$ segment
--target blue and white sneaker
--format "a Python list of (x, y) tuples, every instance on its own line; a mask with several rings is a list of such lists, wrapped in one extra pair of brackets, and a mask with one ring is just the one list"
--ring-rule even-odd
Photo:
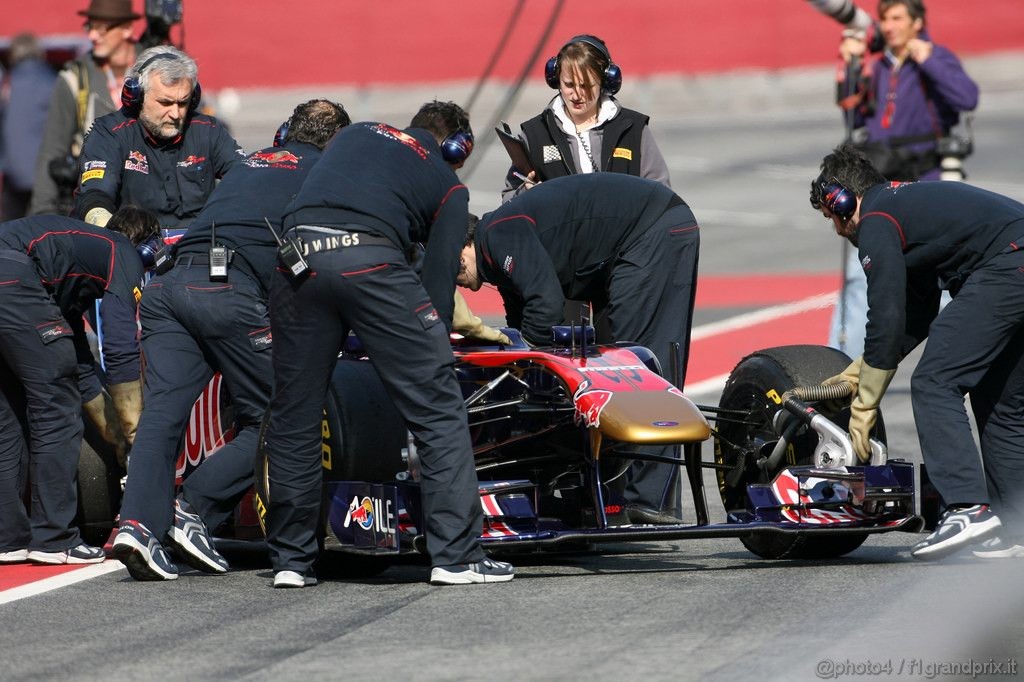
[(979, 546), (973, 550), (973, 555), (978, 558), (989, 559), (1024, 558), (1024, 545), (1012, 543), (1000, 537), (996, 537), (985, 541)]
[(126, 566), (130, 575), (136, 580), (143, 581), (174, 580), (178, 578), (178, 567), (173, 563), (164, 547), (143, 524), (133, 520), (126, 520), (122, 522), (112, 547), (114, 556)]
[(75, 547), (60, 551), (44, 551), (36, 550), (28, 551), (26, 558), (30, 563), (51, 565), (78, 564), (90, 564), (103, 562), (107, 557), (102, 549), (82, 543)]
[(486, 558), (480, 562), (447, 566), (437, 566), (432, 568), (430, 579), (431, 585), (452, 585), (503, 582), (511, 581), (514, 577), (514, 569), (511, 564)]
[(199, 515), (194, 513), (188, 503), (179, 497), (175, 503), (174, 523), (168, 534), (168, 542), (175, 550), (180, 559), (193, 568), (207, 573), (222, 574), (227, 572), (229, 565), (225, 558), (216, 550), (213, 538)]
[(992, 511), (988, 504), (979, 504), (966, 507), (951, 508), (945, 512), (935, 530), (922, 541), (913, 546), (910, 553), (913, 558), (923, 560), (938, 560), (950, 555), (970, 545), (977, 544), (998, 535), (1001, 530), (1001, 521)]

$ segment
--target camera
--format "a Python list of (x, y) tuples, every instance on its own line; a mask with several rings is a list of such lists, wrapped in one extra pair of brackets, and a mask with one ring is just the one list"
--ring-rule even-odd
[(938, 139), (936, 150), (940, 157), (953, 157), (962, 160), (971, 155), (973, 151), (973, 144), (972, 139), (957, 135), (950, 135)]
[(170, 31), (173, 26), (181, 23), (183, 18), (183, 0), (145, 0), (145, 8), (146, 28), (138, 42), (141, 49), (147, 49), (156, 46), (170, 43)]

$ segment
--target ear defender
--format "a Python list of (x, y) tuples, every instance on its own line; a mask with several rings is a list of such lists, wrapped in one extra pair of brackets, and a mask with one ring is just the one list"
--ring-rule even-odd
[[(179, 59), (174, 54), (162, 53), (154, 56), (144, 62), (139, 68), (139, 77), (126, 77), (123, 84), (121, 94), (121, 110), (126, 116), (137, 118), (142, 107), (144, 92), (140, 77), (153, 62), (161, 59), (170, 60)], [(201, 87), (197, 79), (194, 84), (188, 107), (188, 115), (192, 114), (197, 110), (201, 100)]]
[(549, 58), (545, 65), (545, 80), (549, 87), (557, 90), (560, 86), (560, 72), (559, 55), (567, 46), (577, 42), (583, 42), (595, 48), (608, 60), (608, 64), (601, 76), (601, 87), (603, 91), (611, 95), (615, 94), (621, 89), (622, 81), (622, 73), (620, 67), (612, 61), (610, 54), (604, 42), (594, 36), (586, 35), (578, 35), (566, 42), (555, 56)]
[(157, 255), (164, 246), (163, 238), (157, 234), (136, 246), (137, 251), (142, 259), (143, 264), (146, 269), (152, 268), (156, 265)]
[(282, 147), (285, 143), (290, 127), (290, 118), (280, 125), (275, 134), (273, 140), (273, 147)]
[(823, 173), (812, 184), (811, 204), (816, 210), (823, 206), (831, 213), (843, 219), (848, 219), (853, 215), (857, 207), (856, 195), (835, 178), (825, 180)]
[(474, 141), (473, 133), (468, 130), (458, 130), (447, 137), (441, 144), (442, 156), (445, 161), (452, 165), (457, 165), (465, 161), (473, 151)]

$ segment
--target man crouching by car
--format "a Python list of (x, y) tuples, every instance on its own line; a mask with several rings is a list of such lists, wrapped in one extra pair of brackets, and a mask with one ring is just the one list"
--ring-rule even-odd
[[(85, 544), (73, 523), (77, 509), (76, 475), (83, 431), (81, 398), (86, 397), (86, 411), (103, 414), (103, 403), (83, 322), (83, 313), (99, 299), (106, 340), (102, 349), (109, 389), (125, 436), (134, 433), (141, 405), (139, 393), (139, 350), (136, 319), (144, 266), (140, 252), (152, 253), (157, 245), (159, 228), (155, 217), (129, 205), (114, 213), (105, 230), (68, 217), (49, 215), (25, 218), (0, 225), (0, 346), (0, 484), (0, 563), (83, 564), (104, 561), (104, 550)], [(23, 394), (28, 431), (27, 445), (10, 396)], [(31, 509), (26, 513), (22, 500), (24, 482), (31, 485)], [(112, 423), (99, 428), (109, 440)]]

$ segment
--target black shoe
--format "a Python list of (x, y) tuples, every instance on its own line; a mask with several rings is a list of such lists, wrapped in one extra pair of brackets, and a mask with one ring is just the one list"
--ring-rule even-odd
[(514, 569), (511, 564), (487, 558), (479, 562), (475, 563), (433, 567), (430, 579), (430, 583), (434, 585), (451, 585), (485, 583), (502, 582), (511, 581), (514, 577)]
[(686, 523), (683, 520), (665, 512), (635, 504), (629, 504), (625, 506), (626, 515), (631, 524), (646, 525), (677, 525)]
[(135, 579), (142, 581), (173, 580), (178, 578), (178, 569), (160, 543), (144, 525), (136, 521), (128, 520), (122, 522), (112, 548), (114, 556), (126, 566), (130, 575)]
[(950, 555), (970, 545), (979, 543), (1000, 533), (1001, 523), (988, 504), (980, 504), (966, 507), (952, 508), (946, 511), (935, 530), (921, 542), (913, 546), (910, 553), (913, 558), (923, 560), (937, 560)]
[(201, 518), (193, 512), (187, 502), (179, 498), (175, 504), (174, 523), (168, 534), (168, 542), (175, 550), (180, 559), (193, 568), (208, 573), (222, 574), (228, 571), (229, 564), (215, 548), (213, 539)]

